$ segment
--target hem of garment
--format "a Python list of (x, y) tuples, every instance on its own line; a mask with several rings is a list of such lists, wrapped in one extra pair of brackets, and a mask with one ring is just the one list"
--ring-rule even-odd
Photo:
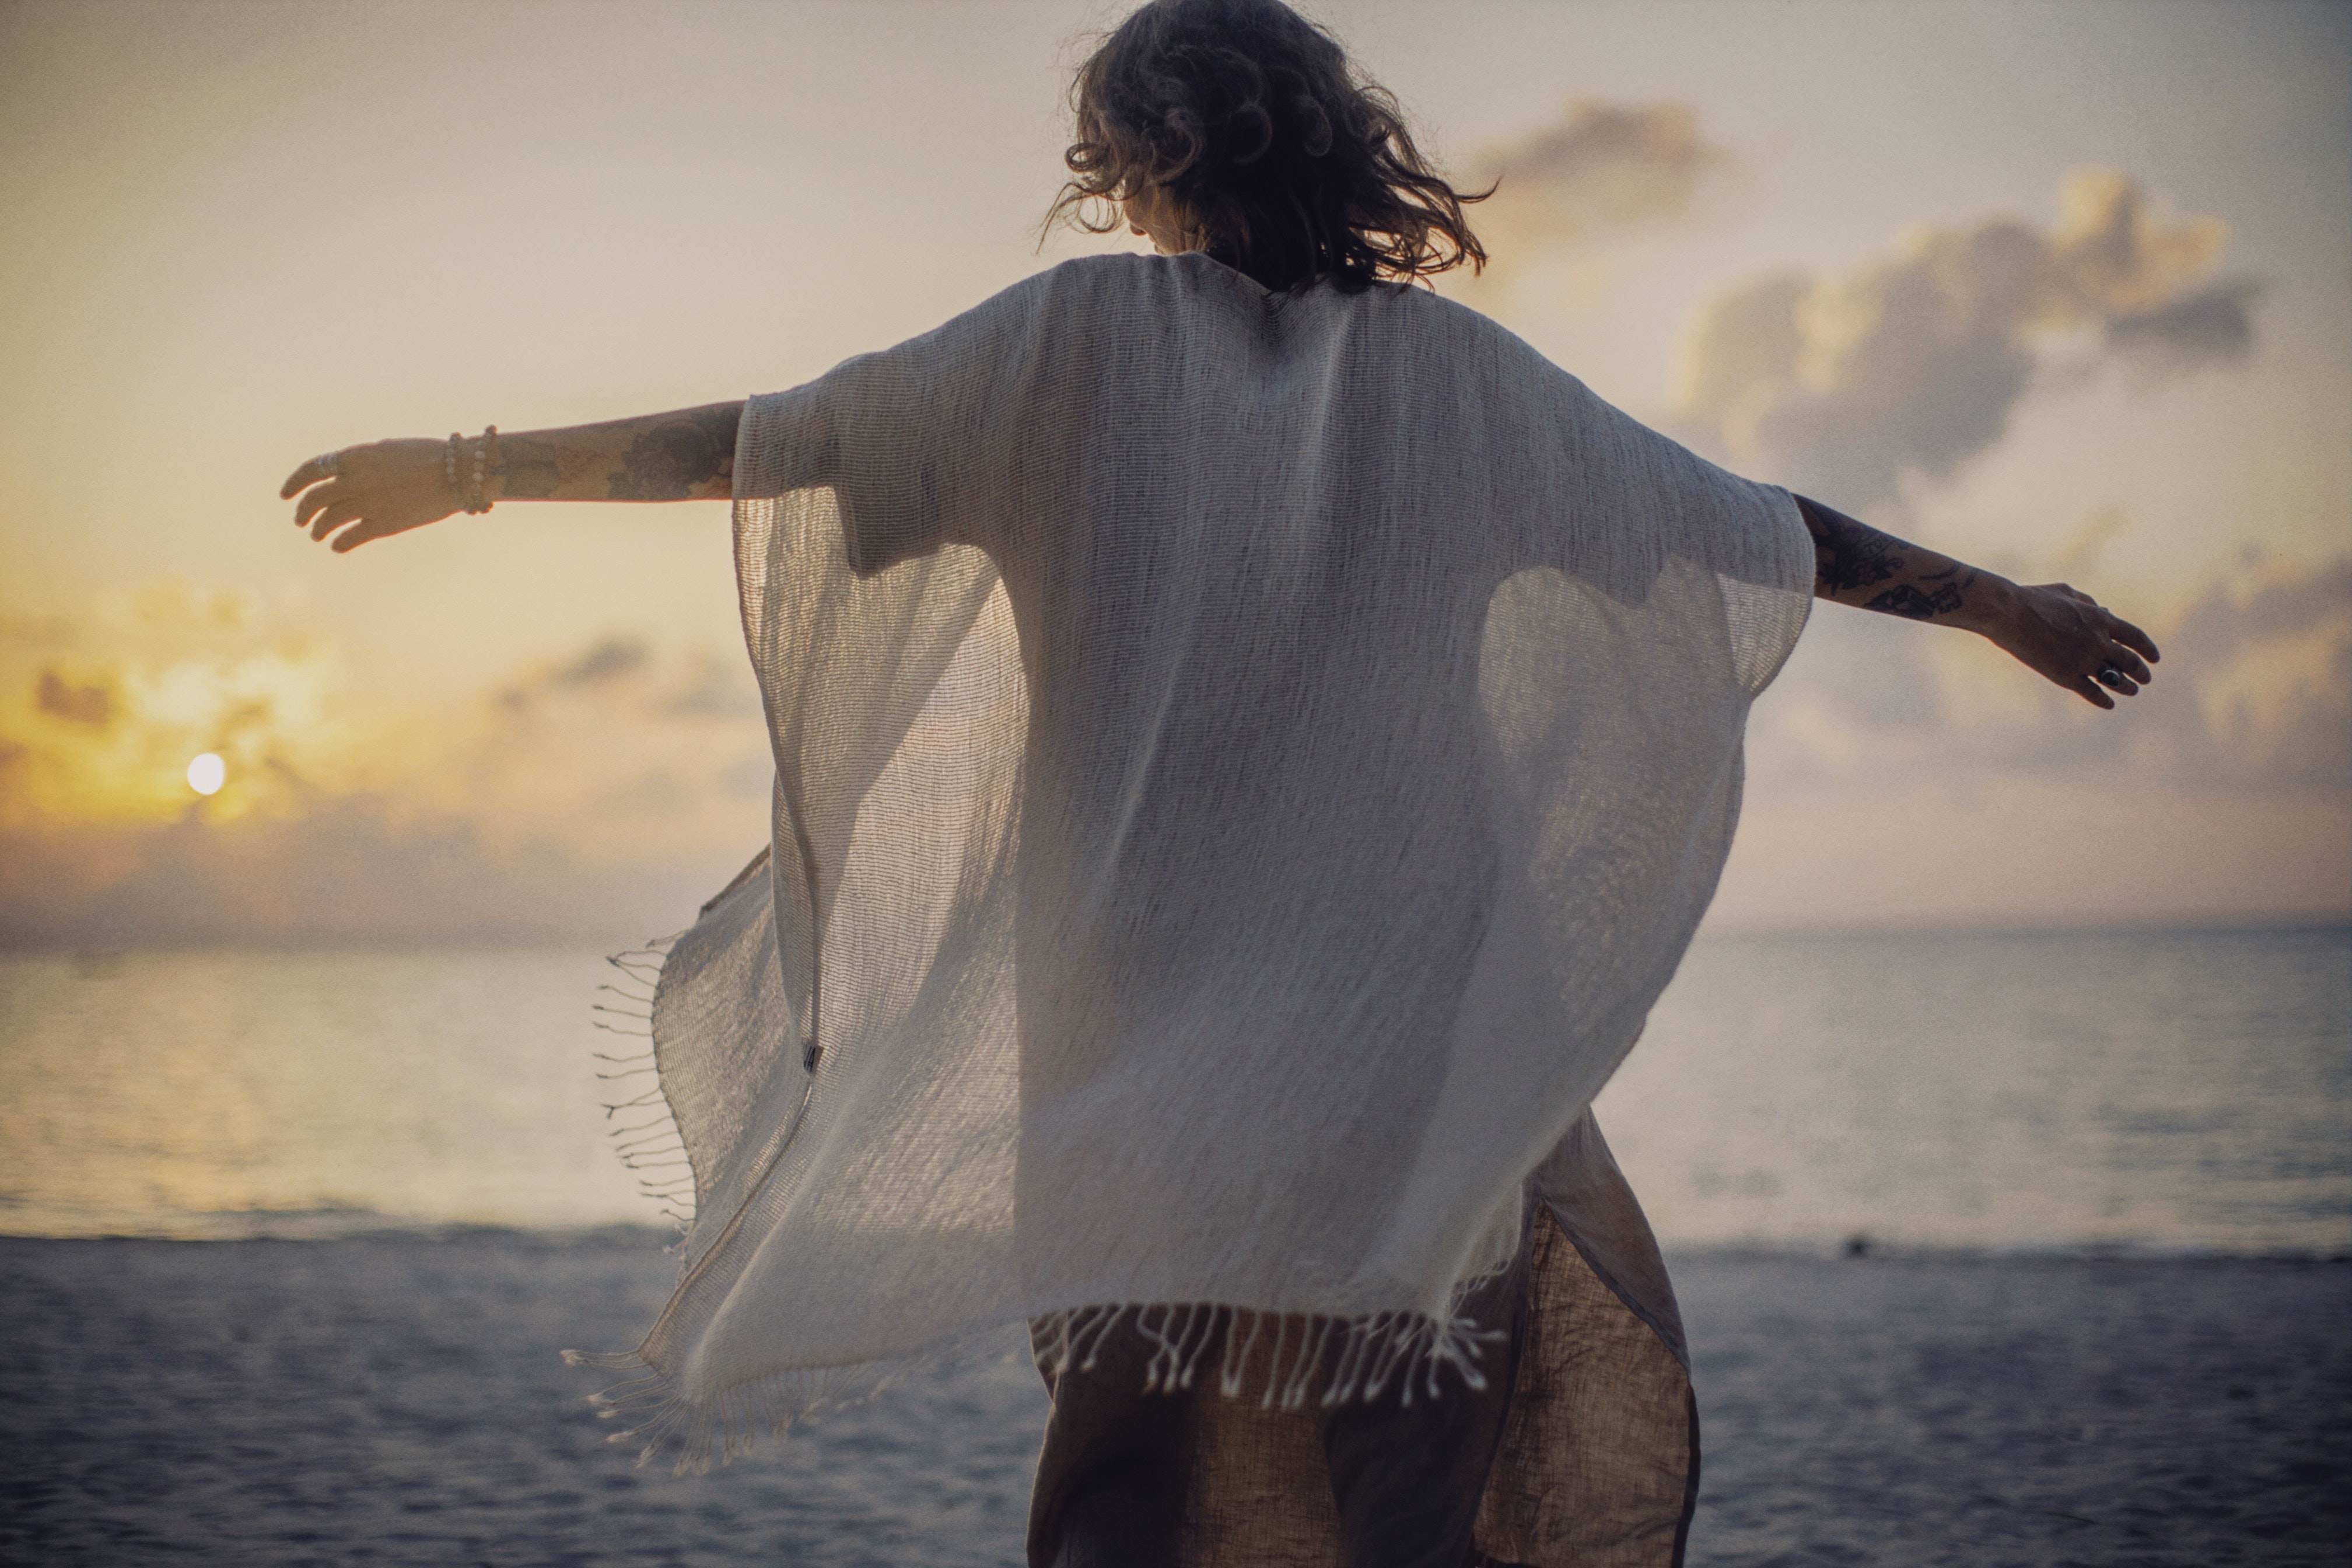
[[(1177, 1305), (1129, 1303), (1049, 1312), (1029, 1320), (1033, 1358), (1042, 1373), (1087, 1369), (1105, 1338), (1124, 1325), (1155, 1344), (1146, 1391), (1170, 1393), (1192, 1387), (1208, 1369), (1205, 1352), (1213, 1342), (1227, 1345), (1213, 1373), (1225, 1398), (1255, 1398), (1267, 1408), (1297, 1408), (1311, 1401), (1326, 1407), (1395, 1395), (1402, 1405), (1440, 1395), (1439, 1374), (1448, 1366), (1472, 1388), (1486, 1387), (1485, 1346), (1498, 1336), (1458, 1314), (1442, 1324), (1425, 1314), (1403, 1311), (1313, 1319), (1303, 1332), (1300, 1314), (1208, 1303)], [(628, 1423), (606, 1441), (637, 1444), (639, 1467), (667, 1462), (675, 1474), (704, 1473), (750, 1450), (761, 1436), (782, 1437), (789, 1429), (877, 1396), (909, 1374), (971, 1363), (1002, 1355), (1021, 1320), (1013, 1320), (909, 1354), (836, 1366), (787, 1369), (701, 1398), (683, 1394), (676, 1373), (655, 1366), (639, 1352), (562, 1352), (568, 1364), (635, 1374), (589, 1397), (600, 1418)]]
[(1689, 1535), (1698, 1500), (1701, 1480), (1702, 1449), (1699, 1415), (1695, 1387), (1685, 1391), (1689, 1449), (1684, 1504), (1677, 1523), (1669, 1568), (1684, 1568)]
[(1125, 1327), (1155, 1347), (1145, 1371), (1145, 1394), (1190, 1390), (1210, 1371), (1211, 1349), (1215, 1349), (1214, 1386), (1227, 1399), (1255, 1399), (1263, 1408), (1297, 1409), (1311, 1402), (1325, 1407), (1381, 1399), (1394, 1390), (1402, 1405), (1439, 1396), (1439, 1375), (1448, 1366), (1474, 1390), (1486, 1386), (1486, 1347), (1501, 1338), (1457, 1309), (1495, 1270), (1456, 1284), (1454, 1308), (1443, 1321), (1417, 1311), (1395, 1310), (1359, 1315), (1323, 1315), (1206, 1303), (1105, 1304), (1042, 1314), (1028, 1321), (1037, 1368), (1049, 1377), (1072, 1371), (1091, 1371), (1104, 1341)]
[[(685, 933), (679, 931), (607, 956), (606, 961), (625, 981), (600, 983), (592, 1007), (594, 1028), (623, 1040), (646, 1042), (643, 1049), (621, 1054), (602, 1049), (592, 1052), (597, 1081), (621, 1098), (599, 1102), (605, 1115), (605, 1134), (619, 1162), (635, 1176), (641, 1193), (656, 1205), (682, 1240), (692, 1224), (696, 1194), (683, 1132), (660, 1081), (652, 1024), (654, 997), (670, 947)], [(765, 851), (729, 890), (765, 863)], [(652, 1077), (652, 1087), (641, 1087), (634, 1080)]]

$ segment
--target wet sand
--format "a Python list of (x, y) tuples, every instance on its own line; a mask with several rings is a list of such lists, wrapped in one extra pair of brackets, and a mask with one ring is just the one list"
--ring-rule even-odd
[[(645, 1232), (575, 1239), (481, 1232), (315, 1242), (0, 1241), (0, 1563), (887, 1564), (942, 1568), (1016, 1563), (1045, 1398), (1010, 1338), (1004, 1357), (924, 1377), (702, 1478), (637, 1469), (582, 1402), (607, 1375), (562, 1366), (557, 1349), (625, 1347), (658, 1309), (673, 1267)], [(1674, 1258), (1696, 1354), (1707, 1466), (1689, 1555), (1693, 1565), (2352, 1563), (2352, 1266), (2342, 1262), (1875, 1257), (1848, 1260), (1706, 1251)]]

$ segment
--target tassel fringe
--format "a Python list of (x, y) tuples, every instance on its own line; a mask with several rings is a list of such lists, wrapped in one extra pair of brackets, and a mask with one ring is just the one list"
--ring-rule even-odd
[[(639, 1175), (638, 1186), (683, 1237), (691, 1226), (695, 1208), (695, 1180), (686, 1146), (669, 1105), (658, 1084), (658, 1066), (651, 1029), (654, 996), (668, 951), (681, 932), (609, 957), (607, 962), (625, 977), (625, 984), (604, 983), (597, 987), (598, 999), (592, 1005), (594, 1027), (610, 1035), (647, 1041), (645, 1050), (625, 1054), (593, 1051), (599, 1081), (638, 1090), (629, 1097), (603, 1102), (614, 1151), (624, 1165)], [(632, 1081), (648, 1078), (656, 1081), (644, 1087)], [(655, 1112), (647, 1117), (627, 1117), (633, 1111)]]
[[(1221, 1395), (1286, 1410), (1396, 1398), (1402, 1405), (1444, 1396), (1441, 1373), (1450, 1367), (1469, 1390), (1486, 1389), (1485, 1350), (1507, 1337), (1455, 1310), (1441, 1321), (1422, 1313), (1390, 1311), (1352, 1318), (1312, 1317), (1204, 1303), (1091, 1306), (1045, 1314), (1029, 1322), (1031, 1358), (1046, 1376), (1095, 1369), (1111, 1334), (1133, 1331), (1151, 1345), (1144, 1392), (1166, 1394), (1190, 1389), (1213, 1371)], [(635, 1354), (563, 1353), (568, 1363), (635, 1374), (590, 1397), (601, 1418), (628, 1423), (607, 1441), (637, 1444), (640, 1468), (667, 1461), (674, 1474), (704, 1473), (751, 1449), (762, 1435), (778, 1437), (832, 1411), (866, 1402), (910, 1374), (1003, 1354), (1005, 1331), (1000, 1328), (919, 1356), (844, 1367), (795, 1369), (697, 1399), (682, 1394), (673, 1378)], [(1455, 1289), (1456, 1307), (1483, 1281), (1470, 1279)]]

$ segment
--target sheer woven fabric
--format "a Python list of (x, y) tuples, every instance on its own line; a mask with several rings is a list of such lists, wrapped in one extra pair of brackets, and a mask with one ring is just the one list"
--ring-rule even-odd
[[(653, 1007), (656, 1065), (695, 1181), (684, 1280), (640, 1352), (662, 1434), (695, 1451), (865, 1387), (884, 1372), (1025, 1319), (1059, 1321), (1077, 1354), (1108, 1308), (1171, 1302), (1353, 1321), (1364, 1354), (1308, 1387), (1279, 1358), (1236, 1393), (1250, 1398), (1372, 1397), (1423, 1363), (1475, 1357), (1451, 1330), (1460, 1292), (1519, 1253), (1523, 1190), (1539, 1166), (1564, 1190), (1598, 1182), (1587, 1107), (1635, 1038), (1712, 894), (1738, 815), (1743, 721), (1803, 626), (1813, 574), (1809, 539), (1786, 492), (1732, 477), (1623, 416), (1489, 320), (1420, 290), (1280, 296), (1198, 255), (1073, 261), (1022, 282), (927, 335), (746, 406), (734, 468), (741, 609), (777, 762), (772, 848), (670, 951)], [(1654, 1329), (1673, 1313), (1662, 1268), (1646, 1295), (1638, 1260), (1607, 1283)], [(1648, 1236), (1629, 1194), (1586, 1226), (1605, 1233)]]

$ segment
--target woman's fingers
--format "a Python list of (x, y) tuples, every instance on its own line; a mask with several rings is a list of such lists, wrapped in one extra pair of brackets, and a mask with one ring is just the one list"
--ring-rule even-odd
[(2102, 710), (2114, 710), (2116, 696), (2134, 696), (2153, 679), (2150, 665), (2158, 658), (2158, 647), (2144, 631), (2098, 605), (2094, 598), (2067, 584), (2047, 584), (2024, 590), (2023, 613), (2000, 643), (2037, 672)]
[(2110, 636), (2118, 642), (2134, 650), (2150, 663), (2160, 661), (2160, 653), (2147, 634), (2134, 625), (2111, 616)]
[(337, 500), (319, 511), (311, 522), (310, 531), (313, 541), (323, 540), (337, 528), (360, 520), (363, 513), (359, 506), (347, 500)]
[(323, 454), (304, 462), (291, 473), (281, 487), (281, 499), (290, 499), (299, 490), (324, 479), (331, 477), (335, 470), (333, 465), (336, 454)]
[[(2103, 660), (2089, 679), (2107, 690), (2122, 696), (2134, 696), (2153, 678), (2151, 672), (2134, 649), (2116, 639), (2106, 639), (2098, 656)], [(2112, 707), (2113, 703), (2102, 701), (2101, 707)]]
[(2094, 705), (2104, 710), (2113, 710), (2116, 700), (2090, 676), (2080, 676), (2063, 684)]
[(345, 530), (335, 537), (329, 548), (335, 553), (346, 553), (367, 542), (404, 531), (416, 524), (396, 522), (389, 523), (374, 518), (362, 518), (356, 526)]
[(2135, 682), (2144, 685), (2152, 681), (2152, 673), (2135, 650), (2118, 640), (2109, 642), (2107, 664)]
[(334, 550), (343, 552), (364, 542), (416, 528), (450, 515), (455, 510), (446, 479), (446, 449), (442, 442), (418, 439), (367, 443), (315, 458), (297, 468), (282, 486), (282, 494), (295, 500), (295, 522), (319, 542), (334, 535)]
[(332, 506), (345, 502), (348, 498), (343, 481), (337, 479), (320, 485), (305, 493), (297, 503), (295, 518), (298, 526), (308, 528), (319, 514)]

